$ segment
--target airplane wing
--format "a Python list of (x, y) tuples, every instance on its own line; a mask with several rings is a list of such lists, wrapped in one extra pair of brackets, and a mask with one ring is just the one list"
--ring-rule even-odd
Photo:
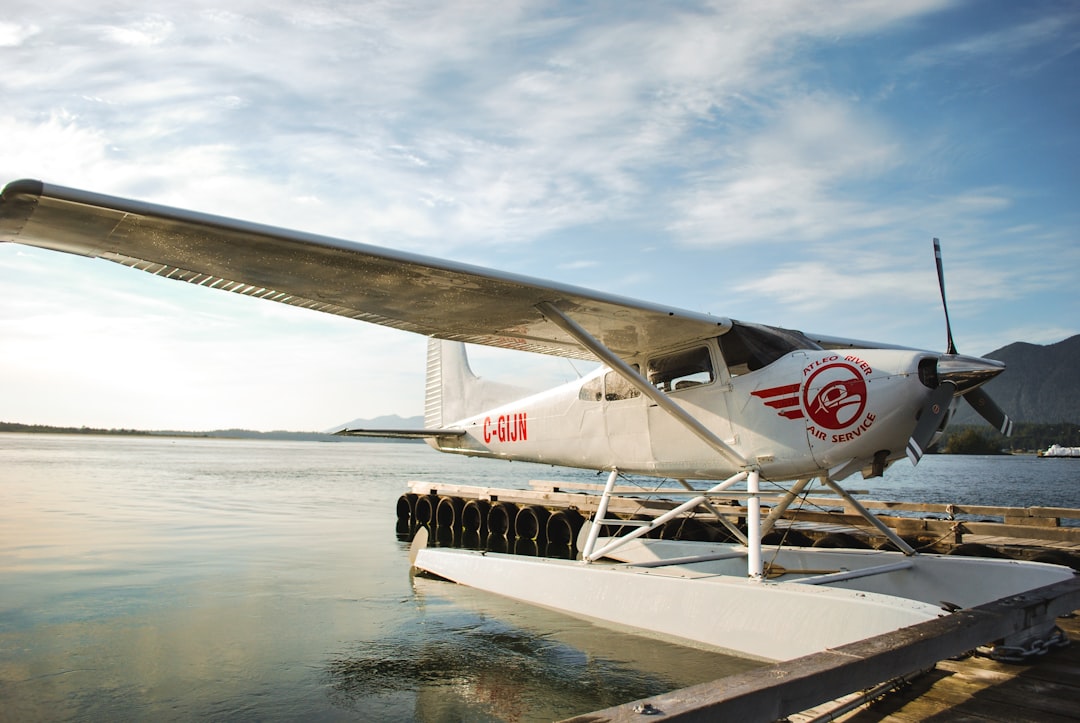
[(112, 261), (163, 277), (303, 307), (444, 339), (591, 360), (593, 354), (543, 315), (537, 307), (546, 301), (568, 315), (609, 349), (623, 357), (722, 334), (732, 327), (728, 319), (404, 252), (26, 180), (9, 183), (0, 196), (0, 241), (9, 241)]

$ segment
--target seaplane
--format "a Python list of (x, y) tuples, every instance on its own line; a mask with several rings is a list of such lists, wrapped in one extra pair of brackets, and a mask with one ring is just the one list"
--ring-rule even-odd
[[(580, 532), (578, 559), (530, 557), (431, 545), (420, 532), (409, 555), (415, 568), (450, 581), (615, 626), (767, 660), (785, 660), (865, 638), (1067, 579), (1070, 568), (1033, 562), (920, 553), (868, 511), (839, 483), (852, 475), (876, 478), (902, 458), (916, 464), (941, 435), (959, 401), (969, 403), (995, 428), (1008, 435), (1012, 422), (982, 388), (1005, 368), (997, 361), (958, 354), (949, 324), (940, 246), (933, 240), (946, 325), (946, 352), (935, 352), (745, 322), (435, 258), (29, 180), (7, 184), (0, 197), (0, 240), (110, 261), (172, 280), (237, 293), (413, 332), (429, 338), (423, 430), (352, 430), (348, 433), (421, 438), (439, 452), (595, 470), (607, 475), (598, 508)], [(888, 541), (890, 550), (764, 546), (762, 538), (814, 479), (838, 494)], [(597, 362), (594, 372), (537, 394), (475, 376), (468, 364), (466, 343)], [(608, 535), (607, 506), (620, 475), (639, 475), (677, 482), (690, 498), (624, 535)], [(734, 540), (723, 543), (655, 539), (646, 534), (679, 515), (712, 511)], [(743, 490), (745, 527), (730, 523), (711, 498), (736, 488)], [(786, 491), (766, 516), (760, 502), (763, 480)], [(1025, 634), (1046, 635), (1052, 620)]]

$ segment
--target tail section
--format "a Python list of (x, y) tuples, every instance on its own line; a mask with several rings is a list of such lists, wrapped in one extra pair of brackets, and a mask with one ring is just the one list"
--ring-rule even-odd
[[(464, 374), (468, 378), (475, 378), (465, 357), (464, 344), (455, 344), (434, 338), (429, 338), (428, 342), (425, 399), (424, 427), (429, 428), (443, 428), (445, 424), (454, 419), (452, 410), (453, 402), (445, 399), (446, 377), (453, 378)], [(444, 353), (444, 344), (448, 347), (449, 353)], [(457, 374), (453, 373), (455, 365), (459, 369)], [(452, 359), (458, 355), (461, 359)]]
[(425, 428), (440, 429), (448, 427), (454, 423), (529, 395), (529, 390), (483, 379), (475, 375), (470, 368), (463, 343), (431, 338), (428, 343), (427, 371), (425, 397)]

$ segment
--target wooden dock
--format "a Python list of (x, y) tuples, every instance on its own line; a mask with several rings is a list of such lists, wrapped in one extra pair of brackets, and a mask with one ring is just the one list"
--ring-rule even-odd
[(929, 720), (943, 721), (968, 720), (1008, 723), (1027, 721), (1044, 723), (1080, 720), (1080, 614), (1059, 619), (1059, 624), (1069, 637), (1072, 645), (1048, 652), (1044, 657), (1023, 665), (998, 662), (986, 657), (972, 656), (959, 660), (942, 660), (931, 670), (900, 688), (835, 720), (857, 723), (910, 723)]
[[(1080, 570), (1080, 509), (1039, 507), (1022, 508), (885, 501), (859, 499), (860, 503), (918, 550), (937, 553), (986, 554), (1069, 565)], [(530, 482), (529, 490), (447, 484), (427, 481), (410, 481), (408, 495), (415, 512), (417, 499), (428, 505), (433, 520), (436, 506), (444, 499), (510, 503), (523, 509), (541, 507), (551, 510), (575, 510), (587, 518), (598, 508), (602, 485), (540, 480)], [(805, 544), (822, 544), (822, 538), (840, 536), (862, 547), (880, 547), (885, 539), (838, 497), (821, 496), (820, 490), (817, 495), (804, 497), (797, 508), (788, 508), (776, 523), (778, 535), (786, 530), (804, 535)], [(627, 520), (653, 518), (673, 508), (688, 496), (698, 493), (674, 487), (650, 488), (628, 486), (617, 488), (608, 512)], [(736, 524), (744, 522), (746, 493), (729, 492), (709, 497), (715, 508)], [(760, 498), (763, 516), (780, 500), (780, 495), (763, 494)], [(707, 524), (713, 515), (702, 512), (691, 517)]]

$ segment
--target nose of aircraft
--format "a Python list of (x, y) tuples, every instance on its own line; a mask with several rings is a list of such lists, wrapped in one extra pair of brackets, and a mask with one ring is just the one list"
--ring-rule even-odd
[(917, 418), (918, 422), (908, 442), (907, 454), (913, 465), (917, 463), (946, 418), (945, 414), (955, 396), (962, 396), (979, 414), (1004, 435), (1009, 436), (1012, 431), (1013, 422), (980, 387), (1004, 371), (1005, 365), (999, 361), (950, 353), (935, 357), (926, 357), (919, 363), (919, 377), (923, 384), (932, 390)]
[(949, 382), (955, 385), (957, 394), (964, 394), (982, 385), (1004, 371), (1005, 365), (1001, 362), (994, 360), (956, 354), (944, 354), (938, 357), (936, 365), (937, 382)]

